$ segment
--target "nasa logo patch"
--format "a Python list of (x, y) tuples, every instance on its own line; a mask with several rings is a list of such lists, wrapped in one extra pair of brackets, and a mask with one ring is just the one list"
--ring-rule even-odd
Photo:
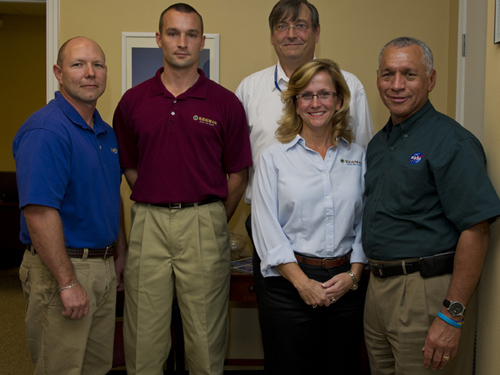
[(426, 155), (419, 152), (416, 152), (410, 157), (409, 162), (412, 164), (416, 164), (420, 163), (422, 159), (422, 158)]

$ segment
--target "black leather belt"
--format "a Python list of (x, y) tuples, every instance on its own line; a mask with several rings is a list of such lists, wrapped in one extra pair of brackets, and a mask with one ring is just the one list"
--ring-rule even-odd
[(380, 278), (384, 278), (411, 274), (415, 272), (420, 272), (421, 276), (425, 278), (436, 276), (453, 272), (454, 258), (455, 253), (454, 250), (425, 257), (394, 261), (379, 261), (370, 259), (369, 262), (370, 269), (373, 275)]
[(369, 263), (370, 269), (373, 275), (377, 277), (384, 278), (404, 275), (409, 274), (420, 271), (420, 258), (415, 261), (402, 261), (397, 264), (385, 264), (373, 263), (370, 259)]
[[(67, 247), (66, 250), (68, 257), (73, 258), (84, 258), (87, 249), (87, 254), (86, 258), (101, 258), (105, 259), (113, 255), (114, 251), (116, 247), (116, 242), (104, 248), (95, 249), (73, 248)], [(26, 250), (31, 251), (36, 254), (36, 250), (31, 244), (26, 245)]]
[(340, 266), (344, 264), (350, 260), (350, 253), (346, 255), (340, 257), (330, 258), (320, 258), (308, 257), (295, 253), (295, 256), (298, 262), (303, 264), (321, 267), (325, 269), (329, 269)]
[(193, 207), (213, 203), (220, 201), (220, 199), (218, 198), (209, 198), (200, 202), (190, 203), (169, 203), (165, 204), (157, 203), (151, 204), (154, 206), (163, 207), (171, 209), (179, 209)]

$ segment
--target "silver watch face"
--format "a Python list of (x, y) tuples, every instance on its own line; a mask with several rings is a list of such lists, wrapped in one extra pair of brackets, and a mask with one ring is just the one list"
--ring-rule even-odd
[(464, 311), (464, 307), (463, 304), (457, 301), (453, 301), (450, 305), (448, 309), (451, 315), (457, 317), (455, 316), (459, 316), (463, 315)]

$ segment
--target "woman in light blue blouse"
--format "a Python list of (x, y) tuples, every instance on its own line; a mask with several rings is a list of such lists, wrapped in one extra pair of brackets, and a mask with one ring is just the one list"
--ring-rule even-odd
[(263, 150), (257, 165), (252, 193), (252, 227), (254, 243), (261, 260), (261, 269), (264, 279), (259, 311), (264, 347), (266, 374), (355, 374), (359, 372), (364, 296), (365, 289), (358, 287), (366, 261), (361, 244), (361, 227), (364, 197), (365, 150), (354, 142), (348, 125), (350, 92), (337, 64), (330, 60), (313, 60), (302, 65), (292, 74), (287, 90), (283, 93), (284, 115), (276, 132), (278, 142)]

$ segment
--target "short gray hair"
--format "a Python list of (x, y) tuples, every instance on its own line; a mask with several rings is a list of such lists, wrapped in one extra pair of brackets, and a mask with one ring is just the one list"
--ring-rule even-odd
[(381, 59), (382, 61), (382, 55), (386, 48), (390, 46), (397, 48), (401, 48), (408, 47), (413, 45), (417, 45), (421, 48), (424, 57), (422, 62), (426, 70), (427, 77), (429, 76), (433, 69), (433, 55), (431, 49), (422, 41), (415, 38), (409, 37), (399, 37), (392, 40), (385, 45), (382, 49), (379, 56), (379, 61), (378, 65), (380, 70)]

